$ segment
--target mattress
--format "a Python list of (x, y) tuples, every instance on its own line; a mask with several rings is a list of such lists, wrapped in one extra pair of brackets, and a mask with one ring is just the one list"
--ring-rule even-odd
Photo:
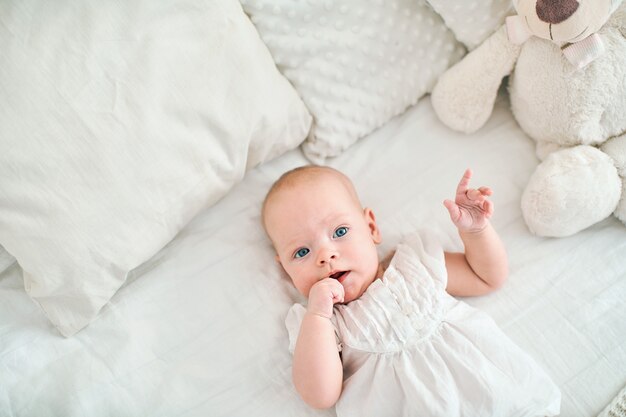
[[(261, 227), (259, 212), (264, 193), (282, 172), (308, 162), (298, 149), (255, 168), (219, 203), (201, 212), (176, 238), (146, 263), (132, 271), (125, 283), (90, 326), (69, 339), (60, 336), (25, 292), (19, 264), (14, 264), (0, 274), (0, 416), (334, 416), (334, 410), (316, 411), (302, 403), (291, 383), (291, 358), (284, 321), (289, 306), (303, 301), (275, 261), (273, 251)], [(562, 390), (562, 416), (597, 416), (626, 383), (626, 227), (611, 217), (571, 237), (557, 239), (534, 237), (526, 227), (520, 212), (520, 196), (537, 164), (533, 143), (519, 128), (511, 115), (506, 95), (500, 95), (487, 126), (471, 136), (452, 132), (438, 121), (427, 97), (328, 163), (352, 178), (364, 204), (374, 210), (382, 233), (381, 256), (393, 248), (403, 235), (426, 225), (439, 231), (448, 250), (461, 249), (460, 241), (441, 202), (452, 195), (465, 167), (474, 169), (473, 185), (491, 185), (496, 209), (492, 222), (506, 244), (510, 260), (510, 278), (501, 290), (489, 295), (464, 300), (491, 315), (506, 334), (544, 368)]]

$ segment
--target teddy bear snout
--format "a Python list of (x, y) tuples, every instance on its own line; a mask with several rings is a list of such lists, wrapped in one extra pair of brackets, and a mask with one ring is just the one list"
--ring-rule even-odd
[(536, 7), (536, 12), (539, 19), (544, 22), (552, 24), (557, 24), (563, 22), (576, 12), (579, 6), (579, 2), (575, 0), (537, 0)]

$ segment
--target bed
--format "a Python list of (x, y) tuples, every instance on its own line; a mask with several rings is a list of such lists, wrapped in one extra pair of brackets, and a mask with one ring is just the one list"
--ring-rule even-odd
[[(43, 240), (56, 247), (76, 237), (67, 233), (59, 241), (36, 233), (42, 229), (24, 229), (23, 217), (56, 215), (54, 201), (45, 201), (46, 210), (21, 211), (20, 230), (11, 229), (8, 199), (18, 191), (0, 180), (0, 242), (4, 246), (0, 276), (0, 416), (334, 416), (334, 410), (314, 411), (302, 402), (291, 384), (291, 359), (284, 319), (291, 304), (303, 301), (279, 267), (260, 223), (260, 205), (269, 186), (287, 169), (311, 163), (315, 141), (299, 103), (276, 87), (251, 111), (271, 107), (272, 113), (254, 126), (263, 125), (261, 137), (290, 133), (296, 136), (290, 143), (282, 142), (268, 149), (249, 140), (241, 162), (219, 165), (228, 180), (219, 183), (219, 195), (184, 194), (185, 202), (194, 201), (194, 210), (178, 213), (174, 222), (150, 218), (148, 230), (167, 222), (167, 232), (155, 233), (135, 229), (128, 236), (132, 244), (153, 239), (115, 280), (101, 304), (86, 314), (82, 304), (75, 304), (89, 323), (62, 325), (63, 315), (50, 315), (50, 299), (59, 296), (63, 307), (74, 299), (59, 295), (60, 286), (43, 295), (42, 283), (49, 275), (37, 276), (36, 261), (56, 262), (45, 254), (54, 249), (36, 247)], [(460, 241), (441, 202), (453, 194), (458, 179), (466, 167), (474, 169), (474, 184), (492, 186), (496, 213), (492, 221), (504, 240), (510, 259), (510, 277), (502, 289), (489, 295), (464, 300), (491, 315), (506, 334), (545, 369), (562, 391), (561, 416), (596, 416), (615, 398), (626, 383), (626, 227), (613, 216), (568, 238), (544, 238), (531, 235), (520, 213), (520, 195), (538, 162), (533, 143), (519, 128), (510, 111), (506, 90), (499, 93), (492, 117), (481, 130), (471, 136), (451, 131), (439, 121), (426, 94), (418, 93), (381, 123), (373, 123), (366, 135), (357, 132), (321, 161), (344, 172), (353, 180), (364, 204), (375, 211), (382, 233), (381, 255), (392, 249), (404, 235), (427, 224), (447, 237), (443, 245), (450, 250), (460, 249)], [(35, 22), (37, 2), (6, 2), (0, 3), (0, 39), (7, 44), (27, 15)], [(253, 26), (235, 1), (227, 6), (198, 6), (198, 2), (180, 1), (175, 10), (192, 10), (195, 16), (215, 16), (216, 10), (239, 17), (248, 37)], [(0, 90), (13, 101), (0, 102), (0, 127), (19, 133), (24, 131), (8, 118), (21, 95), (5, 82)], [(3, 164), (6, 173), (8, 161), (25, 161), (18, 145), (2, 137)], [(176, 109), (164, 107), (168, 116), (174, 111), (177, 129), (201, 126), (202, 115), (197, 119), (180, 116)], [(244, 6), (267, 44), (262, 15), (244, 1)], [(64, 3), (54, 12), (47, 9), (43, 17), (61, 17), (73, 8)], [(268, 120), (279, 125), (286, 119), (294, 120), (289, 129), (267, 130)], [(66, 86), (83, 105), (89, 101), (67, 80)], [(272, 100), (288, 105), (288, 118), (267, 102)], [(96, 2), (87, 3), (90, 9), (78, 8), (81, 17), (98, 16), (84, 10), (99, 10)], [(167, 36), (197, 36), (196, 31), (162, 31)], [(96, 113), (108, 117), (116, 111), (102, 112), (109, 102), (97, 102)], [(106, 218), (106, 227), (117, 227), (119, 213)], [(170, 20), (157, 5), (150, 17)], [(142, 70), (157, 65), (141, 54)], [(151, 115), (124, 122), (159, 122)], [(292, 82), (305, 99), (304, 80)], [(323, 120), (322, 109), (311, 112), (315, 121)], [(139, 227), (141, 220), (133, 216), (127, 226)], [(454, 47), (448, 65), (459, 58)], [(34, 250), (44, 253), (39, 259), (29, 257)], [(35, 32), (22, 45), (37, 41)], [(87, 29), (99, 25), (88, 19)], [(58, 226), (44, 233), (60, 233)], [(281, 71), (289, 77), (288, 63)]]

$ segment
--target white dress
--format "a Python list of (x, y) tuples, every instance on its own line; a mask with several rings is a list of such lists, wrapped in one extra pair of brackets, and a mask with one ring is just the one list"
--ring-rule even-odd
[[(463, 416), (473, 417), (538, 416), (559, 415), (561, 392), (540, 367), (502, 332), (488, 315), (445, 293), (447, 276), (442, 249), (430, 234), (408, 236), (398, 249), (382, 279), (375, 280), (360, 298), (346, 305), (336, 305), (332, 320), (336, 330), (344, 369), (343, 391), (336, 407), (338, 417)], [(292, 353), (306, 308), (296, 303), (290, 310), (286, 319)]]

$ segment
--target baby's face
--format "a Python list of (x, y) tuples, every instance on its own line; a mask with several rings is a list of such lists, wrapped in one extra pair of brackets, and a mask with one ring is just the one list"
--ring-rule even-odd
[(266, 207), (265, 220), (266, 228), (277, 252), (277, 258), (299, 291), (307, 297), (312, 286), (319, 281), (329, 277), (336, 279), (341, 283), (345, 291), (344, 302), (349, 302), (360, 297), (376, 277), (379, 265), (376, 244), (380, 242), (380, 236), (373, 213), (368, 209), (363, 210), (340, 180), (330, 178), (323, 181), (307, 182), (280, 190), (271, 199)]

